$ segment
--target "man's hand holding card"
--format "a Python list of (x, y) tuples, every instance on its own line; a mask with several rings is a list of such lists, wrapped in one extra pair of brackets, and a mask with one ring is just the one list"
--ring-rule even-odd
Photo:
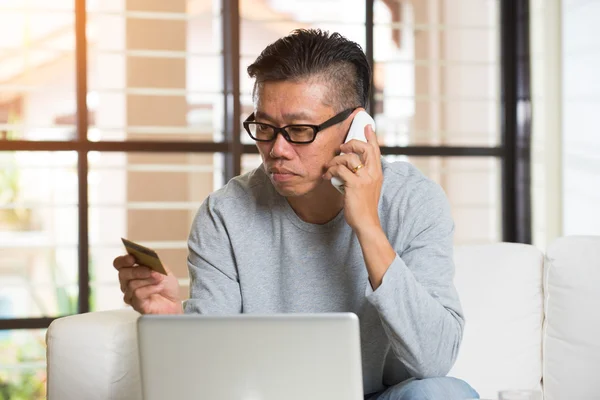
[(155, 251), (126, 239), (122, 238), (123, 243), (128, 254), (115, 258), (113, 265), (119, 272), (119, 279), (124, 302), (130, 305), (137, 311), (143, 314), (178, 314), (183, 313), (182, 303), (179, 294), (180, 289), (177, 279), (162, 262)]

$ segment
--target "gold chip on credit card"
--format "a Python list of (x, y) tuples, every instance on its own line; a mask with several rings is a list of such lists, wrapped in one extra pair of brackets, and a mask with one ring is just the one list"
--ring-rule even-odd
[(126, 250), (128, 254), (132, 255), (135, 259), (137, 264), (149, 267), (151, 269), (164, 275), (168, 275), (162, 264), (156, 252), (153, 250), (133, 242), (124, 238), (121, 238)]

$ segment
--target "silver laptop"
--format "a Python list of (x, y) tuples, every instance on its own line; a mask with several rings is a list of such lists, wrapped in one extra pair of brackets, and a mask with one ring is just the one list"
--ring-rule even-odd
[(293, 314), (217, 316), (184, 315), (174, 316), (141, 316), (138, 321), (138, 337), (143, 394), (145, 400), (185, 399), (212, 400), (363, 400), (362, 372), (358, 316), (351, 313), (330, 314)]

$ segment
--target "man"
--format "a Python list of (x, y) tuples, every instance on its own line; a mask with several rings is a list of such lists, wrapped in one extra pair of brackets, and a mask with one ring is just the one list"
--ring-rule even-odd
[[(365, 129), (367, 143), (354, 140), (342, 145), (354, 115), (365, 107), (370, 89), (370, 68), (361, 47), (337, 34), (313, 30), (298, 30), (268, 46), (248, 69), (249, 75), (256, 80), (253, 95), (255, 110), (244, 123), (246, 131), (255, 139), (263, 161), (261, 167), (230, 182), (204, 200), (193, 224), (189, 239), (190, 299), (182, 306), (175, 276), (163, 276), (135, 264), (131, 256), (115, 258), (125, 302), (142, 313), (189, 313), (212, 314), (324, 312), (355, 312), (360, 319), (365, 398), (382, 400), (461, 399), (479, 397), (467, 383), (445, 376), (455, 361), (461, 341), (464, 321), (458, 297), (453, 284), (452, 238), (454, 226), (443, 190), (407, 163), (388, 163), (381, 160), (377, 139), (370, 126)], [(329, 181), (335, 176), (344, 183), (345, 195), (337, 191)]]

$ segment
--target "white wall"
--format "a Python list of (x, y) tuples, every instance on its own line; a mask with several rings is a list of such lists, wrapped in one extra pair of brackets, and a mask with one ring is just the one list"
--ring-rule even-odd
[(600, 234), (600, 46), (600, 1), (572, 0), (562, 0), (562, 57), (563, 81), (562, 85), (563, 129), (562, 151), (563, 165), (563, 235), (584, 234)]

